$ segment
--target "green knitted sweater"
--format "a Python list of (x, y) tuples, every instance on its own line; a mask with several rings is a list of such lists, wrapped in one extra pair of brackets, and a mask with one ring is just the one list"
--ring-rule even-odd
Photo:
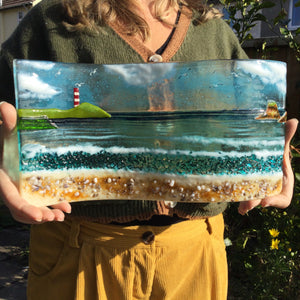
[[(41, 3), (32, 8), (12, 35), (2, 46), (0, 57), (0, 100), (14, 103), (14, 97), (12, 63), (14, 58), (79, 63), (112, 64), (119, 63), (134, 63), (147, 62), (154, 53), (143, 45), (139, 40), (131, 36), (125, 36), (117, 25), (106, 26), (99, 34), (87, 30), (83, 31), (70, 32), (63, 26), (64, 14), (59, 0), (43, 0)], [(246, 55), (239, 44), (236, 37), (228, 25), (222, 19), (213, 19), (203, 24), (199, 25), (188, 18), (186, 14), (182, 13), (177, 27), (171, 40), (162, 54), (163, 61), (189, 61), (219, 59), (247, 59)], [(163, 201), (135, 201), (131, 200), (105, 201), (77, 203), (72, 205), (72, 214), (105, 223), (113, 221), (126, 222), (136, 219), (147, 219), (156, 214), (164, 214), (171, 215), (176, 214), (181, 217), (194, 218), (217, 215), (225, 210), (226, 203), (211, 203), (207, 204), (191, 203), (179, 203), (173, 208), (166, 206)]]

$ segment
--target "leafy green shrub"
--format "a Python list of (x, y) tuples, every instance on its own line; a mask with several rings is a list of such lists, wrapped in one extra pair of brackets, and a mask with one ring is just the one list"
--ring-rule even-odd
[(221, 0), (219, 1), (227, 11), (229, 17), (226, 21), (231, 25), (237, 36), (241, 44), (241, 45), (247, 40), (254, 39), (251, 33), (251, 29), (256, 26), (258, 21), (262, 21), (267, 22), (267, 18), (262, 14), (262, 10), (267, 8), (271, 8), (275, 6), (275, 2), (271, 1), (247, 0)]

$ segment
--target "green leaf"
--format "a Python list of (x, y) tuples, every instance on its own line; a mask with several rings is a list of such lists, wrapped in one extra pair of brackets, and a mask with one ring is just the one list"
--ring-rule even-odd
[(240, 24), (239, 23), (235, 23), (233, 26), (233, 29), (237, 31), (238, 33), (240, 30)]
[(247, 237), (246, 237), (242, 246), (243, 248), (244, 250), (245, 248), (249, 238)]
[(251, 33), (249, 33), (245, 36), (244, 40), (249, 40), (253, 39), (253, 37)]
[(285, 20), (287, 15), (287, 13), (285, 9), (283, 8), (282, 8), (279, 14), (275, 17), (273, 21), (274, 25), (276, 25), (280, 22)]
[(294, 31), (294, 34), (296, 35), (300, 34), (300, 27), (298, 28)]
[(295, 7), (300, 7), (300, 1), (298, 1), (295, 3)]
[(280, 27), (280, 33), (283, 35), (288, 35), (289, 31), (285, 28), (284, 27)]
[(293, 41), (291, 41), (289, 42), (289, 46), (292, 50), (293, 49), (295, 45), (294, 45)]
[(271, 8), (275, 6), (275, 3), (270, 1), (262, 1), (262, 2), (259, 6), (260, 9), (267, 8)]
[(253, 19), (253, 21), (267, 21), (267, 19), (264, 15), (260, 14), (259, 14), (255, 15), (255, 17)]
[(246, 262), (245, 261), (244, 265), (246, 269), (252, 269), (252, 265), (250, 263)]

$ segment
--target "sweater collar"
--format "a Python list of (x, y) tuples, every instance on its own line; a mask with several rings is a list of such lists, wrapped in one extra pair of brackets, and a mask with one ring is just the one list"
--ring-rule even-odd
[[(175, 30), (173, 35), (167, 46), (161, 56), (162, 56), (163, 62), (168, 62), (176, 53), (181, 46), (184, 40), (191, 22), (191, 18), (189, 16), (191, 13), (189, 9), (185, 7), (182, 7), (181, 15), (178, 22), (178, 26)], [(144, 45), (139, 39), (134, 36), (130, 36), (124, 33), (121, 26), (115, 23), (108, 24), (117, 34), (121, 38), (134, 50), (140, 55), (145, 62), (149, 62), (149, 58), (156, 54)]]

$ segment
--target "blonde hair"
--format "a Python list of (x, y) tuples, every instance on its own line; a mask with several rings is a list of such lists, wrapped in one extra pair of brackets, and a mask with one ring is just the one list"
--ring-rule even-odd
[[(62, 0), (66, 15), (66, 20), (63, 24), (71, 31), (86, 29), (85, 28), (97, 31), (101, 30), (101, 26), (111, 23), (117, 22), (123, 25), (124, 33), (131, 35), (139, 34), (145, 41), (149, 35), (149, 28), (145, 20), (136, 13), (138, 9), (138, 0)], [(153, 12), (155, 17), (162, 22), (167, 23), (165, 19), (166, 14), (172, 9), (177, 8), (182, 5), (188, 7), (190, 12), (190, 17), (195, 17), (194, 23), (203, 23), (210, 19), (222, 17), (222, 15), (219, 11), (202, 3), (202, 0), (186, 0), (182, 1), (178, 0), (155, 0), (153, 4)]]

